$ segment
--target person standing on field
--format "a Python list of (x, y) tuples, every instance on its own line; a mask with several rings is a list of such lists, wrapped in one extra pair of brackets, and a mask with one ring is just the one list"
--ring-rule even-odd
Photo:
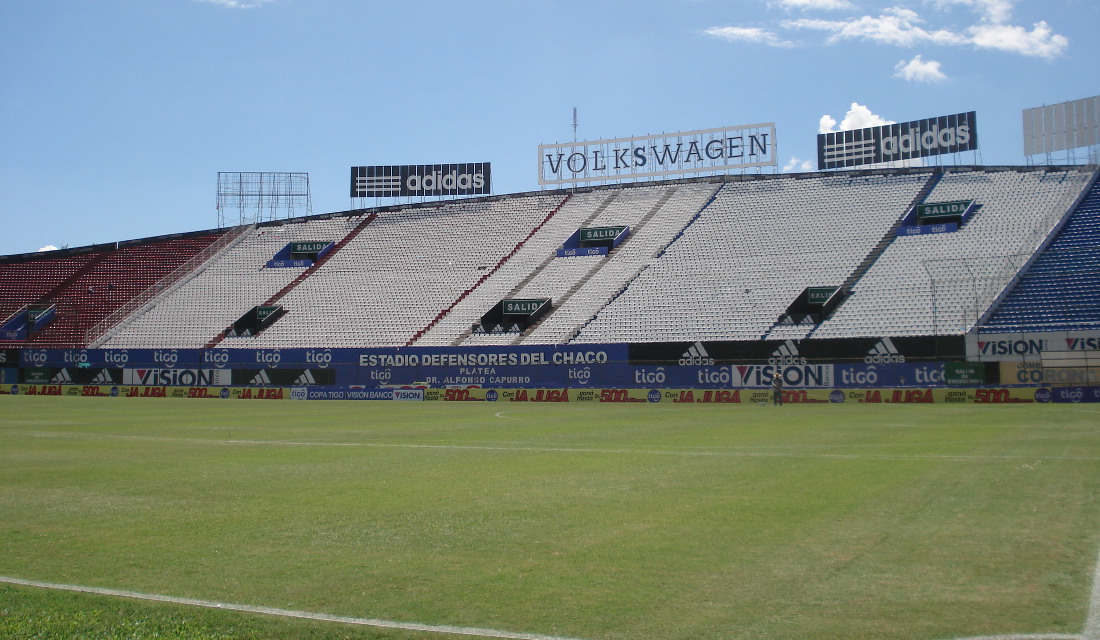
[(772, 391), (773, 405), (778, 406), (782, 406), (783, 402), (782, 394), (783, 382), (781, 372), (777, 369), (772, 379)]

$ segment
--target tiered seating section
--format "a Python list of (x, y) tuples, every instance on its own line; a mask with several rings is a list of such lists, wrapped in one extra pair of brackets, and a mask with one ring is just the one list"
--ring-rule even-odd
[[(640, 187), (629, 189), (601, 190), (574, 196), (562, 209), (559, 223), (533, 241), (526, 259), (518, 260), (479, 290), (476, 299), (452, 313), (450, 321), (416, 344), (557, 344), (566, 342), (650, 261), (700, 209), (716, 190), (718, 184), (703, 183)], [(524, 336), (494, 335), (466, 335), (457, 329), (468, 329), (477, 310), (503, 298), (545, 298), (554, 300), (554, 312)], [(632, 235), (607, 257), (556, 258), (555, 250), (577, 227), (631, 226)]]
[(400, 346), (411, 342), (435, 317), (516, 252), (543, 220), (555, 213), (563, 196), (531, 197), (452, 203), (437, 206), (401, 210), (384, 214), (281, 300), (288, 314), (258, 337), (227, 340), (220, 346), (280, 347), (289, 346)]
[(359, 217), (340, 217), (272, 226), (256, 227), (239, 242), (208, 261), (197, 274), (176, 288), (167, 292), (135, 317), (128, 319), (102, 346), (106, 348), (166, 347), (183, 348), (200, 348), (216, 340), (223, 331), (252, 307), (263, 304), (299, 275), (303, 269), (265, 268), (266, 262), (288, 243), (293, 241), (340, 240), (360, 222)]
[(101, 252), (89, 252), (84, 253), (56, 256), (52, 252), (17, 262), (0, 263), (0, 321), (4, 320), (27, 305), (51, 299), (50, 293), (92, 261), (102, 258)]
[(981, 208), (971, 221), (956, 233), (898, 237), (853, 288), (851, 297), (811, 335), (818, 338), (886, 335), (937, 335), (960, 334), (969, 331), (1062, 218), (1085, 187), (1092, 172), (1084, 170), (1054, 171), (1024, 169), (1010, 170), (947, 171), (925, 201), (938, 202), (973, 199)]
[[(220, 231), (165, 239), (122, 243), (82, 255), (53, 257), (5, 266), (0, 276), (4, 283), (4, 310), (17, 310), (26, 304), (48, 302), (56, 304), (56, 319), (22, 346), (51, 347), (78, 347), (86, 345), (86, 331), (116, 309), (147, 289), (219, 238)], [(57, 274), (45, 275), (56, 266)]]
[[(786, 176), (726, 183), (710, 206), (629, 287), (579, 332), (576, 342), (635, 341), (730, 340), (762, 338), (797, 295), (808, 286), (839, 286), (907, 209), (931, 175), (929, 171), (909, 174)], [(793, 328), (805, 334), (808, 328)]]
[[(59, 303), (59, 319), (31, 343), (80, 346), (86, 328), (116, 310), (121, 320), (95, 344), (104, 347), (350, 347), (780, 339), (899, 335), (959, 334), (971, 330), (1064, 217), (1096, 174), (1091, 167), (870, 170), (813, 174), (718, 177), (442, 202), (285, 221), (245, 229), (186, 277), (131, 312), (125, 302), (218, 236), (157, 240), (58, 256), (0, 259), (0, 311), (5, 317), (28, 304), (50, 299)], [(959, 232), (895, 237), (896, 227), (915, 203), (974, 200), (981, 209)], [(552, 298), (554, 310), (524, 334), (474, 334), (471, 327), (501, 299)], [(1007, 315), (1018, 297), (1026, 310), (1050, 289), (1096, 295), (1096, 279), (1074, 286), (1063, 263), (1044, 256), (1031, 277), (1051, 269), (1061, 280), (1024, 284), (992, 321), (1006, 326), (1055, 320)], [(782, 324), (778, 319), (806, 286), (848, 286), (852, 296), (822, 324)], [(632, 235), (607, 256), (557, 258), (556, 250), (577, 228), (628, 225)], [(1100, 198), (1095, 192), (1047, 254), (1096, 253)], [(312, 269), (264, 267), (267, 261), (291, 241), (333, 241), (337, 248)], [(256, 337), (224, 337), (224, 329), (252, 307), (277, 301), (287, 313)]]
[(1045, 251), (1040, 254), (1025, 275), (982, 327), (983, 331), (992, 332), (1062, 330), (1100, 330), (1100, 224), (1100, 183), (1093, 185), (1088, 195)]

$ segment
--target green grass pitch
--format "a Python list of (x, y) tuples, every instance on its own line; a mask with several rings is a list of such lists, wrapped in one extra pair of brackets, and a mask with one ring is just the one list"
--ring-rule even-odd
[(0, 583), (0, 636), (19, 638), (360, 638), (418, 640), (457, 637), (440, 631), (460, 627), (585, 640), (867, 639), (932, 640), (1005, 634), (1080, 634), (1086, 624), (1100, 539), (1100, 405), (951, 406), (849, 405), (760, 406), (226, 401), (206, 400), (0, 397), (0, 577), (433, 626), (421, 631), (285, 618)]

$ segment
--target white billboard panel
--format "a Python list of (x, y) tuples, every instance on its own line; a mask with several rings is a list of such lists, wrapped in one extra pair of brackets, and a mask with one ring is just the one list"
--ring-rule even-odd
[(1044, 154), (1100, 145), (1100, 95), (1088, 98), (1040, 107), (1025, 109), (1023, 113), (1024, 151), (1027, 156)]
[(554, 185), (628, 180), (710, 172), (717, 173), (746, 168), (778, 165), (774, 122), (655, 135), (557, 144), (539, 144), (539, 185)]

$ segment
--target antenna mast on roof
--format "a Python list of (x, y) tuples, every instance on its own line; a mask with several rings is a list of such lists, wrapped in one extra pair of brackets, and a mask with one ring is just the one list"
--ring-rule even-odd
[(573, 118), (572, 123), (574, 135), (574, 143), (578, 142), (577, 141), (577, 134), (578, 122), (577, 109), (575, 106), (573, 109)]

